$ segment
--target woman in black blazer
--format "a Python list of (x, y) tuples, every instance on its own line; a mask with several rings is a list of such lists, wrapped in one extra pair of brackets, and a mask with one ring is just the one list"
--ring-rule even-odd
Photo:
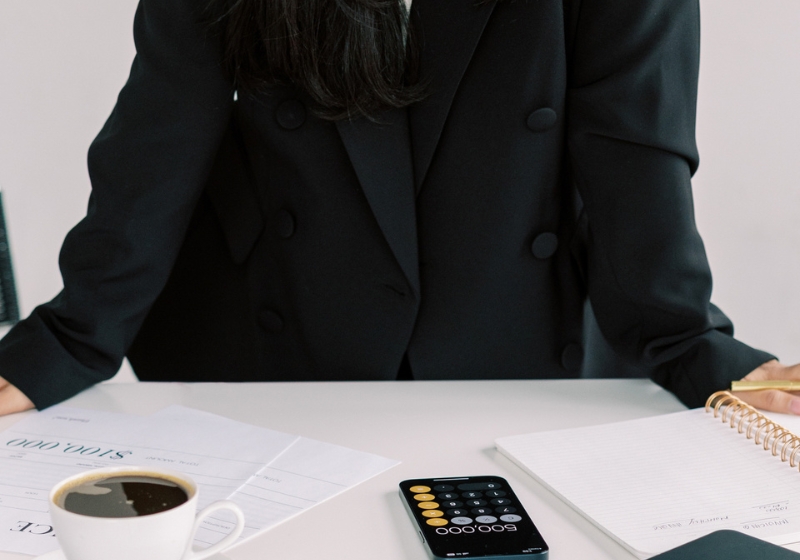
[[(618, 355), (693, 406), (749, 372), (749, 377), (798, 377), (800, 372), (734, 339), (730, 321), (710, 302), (711, 276), (693, 215), (690, 179), (698, 161), (694, 137), (699, 22), (697, 0), (514, 1), (414, 0), (407, 28), (402, 4), (386, 0), (251, 0), (251, 6), (278, 10), (255, 19), (243, 0), (214, 15), (195, 0), (141, 0), (134, 25), (138, 56), (112, 115), (89, 150), (92, 193), (88, 215), (67, 237), (60, 257), (65, 290), (14, 328), (0, 345), (0, 412), (52, 405), (114, 374), (125, 354), (144, 380), (477, 379), (579, 377), (587, 364), (583, 353), (585, 301), (589, 298), (603, 336)], [(800, 412), (800, 400), (782, 392), (754, 397), (773, 409)], [(292, 5), (321, 11), (293, 28)], [(309, 49), (289, 49), (285, 40), (299, 35), (318, 41)]]

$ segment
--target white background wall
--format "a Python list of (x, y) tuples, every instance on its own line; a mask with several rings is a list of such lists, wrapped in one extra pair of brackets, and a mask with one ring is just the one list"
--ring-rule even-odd
[[(741, 340), (778, 354), (785, 362), (800, 362), (800, 253), (800, 181), (800, 102), (800, 3), (795, 0), (701, 0), (703, 29), (698, 134), (702, 164), (694, 182), (698, 223), (705, 240), (715, 278), (714, 301), (732, 317)], [(1, 0), (0, 5), (0, 175), (22, 313), (26, 316), (36, 304), (53, 297), (62, 286), (56, 263), (60, 244), (67, 231), (84, 213), (89, 192), (85, 162), (87, 148), (113, 107), (117, 92), (124, 83), (134, 53), (131, 29), (136, 0)]]
[(701, 161), (694, 183), (698, 224), (705, 241), (715, 280), (713, 300), (733, 319), (739, 339), (776, 354), (786, 363), (800, 363), (800, 102), (800, 3), (795, 0), (701, 0), (701, 71), (698, 114), (698, 139)]

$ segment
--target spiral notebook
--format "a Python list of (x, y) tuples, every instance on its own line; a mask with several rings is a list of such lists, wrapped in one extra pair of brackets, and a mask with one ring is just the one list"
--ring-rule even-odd
[(721, 529), (732, 529), (778, 545), (800, 541), (800, 436), (800, 418), (775, 414), (768, 418), (728, 393), (715, 393), (705, 408), (617, 423), (505, 437), (495, 441), (499, 450), (571, 506), (639, 558), (647, 558)]

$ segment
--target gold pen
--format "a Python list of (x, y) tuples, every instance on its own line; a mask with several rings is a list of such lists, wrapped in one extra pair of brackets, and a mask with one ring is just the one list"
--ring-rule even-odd
[(790, 391), (800, 391), (800, 381), (769, 380), (771, 381), (731, 381), (731, 391), (751, 391), (768, 389)]

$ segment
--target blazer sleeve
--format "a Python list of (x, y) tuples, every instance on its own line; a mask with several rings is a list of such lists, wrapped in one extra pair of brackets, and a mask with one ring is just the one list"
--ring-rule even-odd
[(220, 64), (219, 42), (204, 21), (202, 0), (141, 0), (134, 20), (134, 37), (137, 51), (128, 81), (120, 93), (114, 110), (89, 149), (88, 163), (92, 189), (86, 217), (66, 236), (59, 261), (65, 288), (52, 301), (36, 308), (29, 318), (16, 325), (0, 343), (0, 375), (23, 391), (40, 409), (65, 399), (115, 373), (151, 305), (166, 282), (231, 113), (234, 91)]
[(587, 281), (589, 295), (601, 332), (617, 353), (630, 360), (646, 364), (656, 382), (673, 391), (687, 406), (701, 406), (707, 397), (773, 357), (733, 339), (732, 323), (710, 301), (712, 279), (704, 248), (695, 223), (690, 179), (699, 164), (694, 134), (699, 53), (699, 9), (697, 0), (584, 0), (568, 20), (574, 24), (567, 102), (567, 131), (569, 156), (573, 177), (584, 204), (587, 221)]

